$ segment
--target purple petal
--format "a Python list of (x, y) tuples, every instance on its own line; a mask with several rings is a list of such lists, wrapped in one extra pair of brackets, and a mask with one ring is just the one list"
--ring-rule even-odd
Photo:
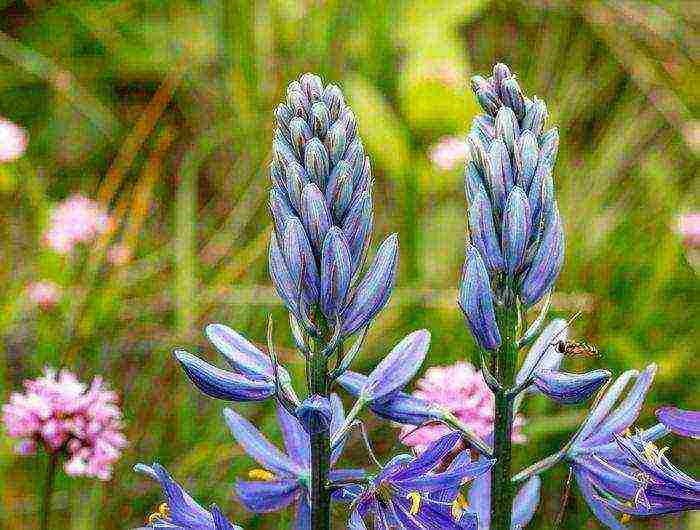
[[(547, 119), (547, 111), (546, 104), (540, 99), (535, 96), (523, 119), (523, 129), (527, 129), (532, 132), (533, 137), (538, 137), (543, 131), (546, 119)], [(529, 131), (524, 131), (522, 136)]]
[(512, 186), (513, 178), (508, 149), (500, 138), (494, 141), (489, 148), (488, 157), (489, 168), (488, 172), (492, 206), (496, 214), (495, 217), (500, 218), (504, 208), (508, 191)]
[[(330, 427), (331, 437), (337, 434), (344, 423), (345, 417), (344, 409), (342, 401), (337, 394), (334, 393), (330, 395), (330, 402), (332, 415)], [(337, 445), (333, 449), (331, 456), (331, 465), (335, 464), (343, 451), (346, 439), (344, 436)]]
[(285, 173), (285, 184), (290, 203), (297, 213), (301, 211), (301, 197), (303, 188), (306, 183), (309, 182), (309, 178), (304, 169), (298, 162), (294, 162), (288, 166)]
[(389, 298), (393, 287), (398, 259), (398, 240), (396, 234), (392, 234), (382, 243), (372, 264), (367, 272), (358, 285), (351, 299), (342, 314), (343, 336), (348, 336), (368, 324), (385, 305)]
[(278, 403), (277, 408), (277, 414), (282, 433), (283, 439), (287, 454), (301, 467), (305, 469), (310, 469), (310, 439), (298, 419), (288, 412), (282, 405)]
[(520, 156), (522, 167), (522, 180), (521, 185), (525, 191), (530, 189), (532, 181), (536, 171), (539, 153), (536, 137), (530, 131), (524, 131), (520, 140)]
[(426, 450), (400, 470), (394, 477), (397, 480), (426, 473), (432, 470), (439, 465), (444, 457), (457, 447), (461, 440), (461, 435), (457, 432), (452, 432), (431, 443)]
[(227, 518), (223, 514), (217, 505), (213, 504), (210, 509), (213, 518), (214, 526), (214, 530), (242, 530), (242, 528), (229, 522)]
[(313, 138), (305, 145), (304, 160), (304, 164), (307, 172), (311, 180), (321, 189), (325, 189), (326, 187), (330, 166), (329, 154), (325, 147), (318, 138)]
[(373, 221), (373, 209), (371, 196), (369, 192), (365, 192), (353, 200), (343, 221), (342, 228), (349, 245), (354, 274), (362, 264), (364, 256), (369, 245)]
[(454, 491), (458, 490), (460, 486), (488, 472), (492, 467), (495, 461), (487, 459), (482, 459), (475, 462), (468, 462), (441, 473), (429, 473), (416, 475), (403, 479), (395, 479), (395, 483), (409, 491), (419, 491), (427, 493), (431, 493), (443, 491)]
[[(438, 414), (432, 405), (427, 401), (402, 392), (396, 392), (391, 395), (370, 404), (370, 409), (377, 415), (385, 419), (399, 423), (413, 425), (420, 425), (427, 421), (438, 418)], [(367, 381), (367, 376), (351, 371), (346, 371), (336, 380), (343, 388), (355, 397), (359, 395)]]
[[(495, 128), (496, 134), (504, 143), (510, 153), (514, 152), (515, 145), (520, 135), (520, 130), (518, 120), (513, 110), (505, 105), (498, 110), (495, 120)], [(509, 193), (513, 186), (514, 182), (514, 177), (509, 158), (508, 161), (504, 180), (506, 184), (506, 193)], [(502, 100), (506, 98), (505, 94), (502, 90)]]
[(597, 428), (595, 433), (590, 440), (586, 442), (586, 446), (593, 446), (603, 444), (608, 442), (612, 439), (614, 434), (618, 434), (629, 428), (639, 415), (647, 393), (650, 388), (657, 370), (657, 366), (651, 363), (638, 377), (634, 385), (625, 398), (602, 424)]
[(490, 502), (491, 488), (491, 473), (484, 473), (475, 479), (469, 487), (468, 498), (469, 509), (475, 513), (478, 518), (479, 524), (479, 530), (488, 530), (490, 527), (490, 516), (491, 506)]
[(222, 324), (210, 324), (205, 329), (206, 336), (216, 349), (221, 353), (232, 368), (254, 379), (270, 379), (273, 375), (272, 363), (269, 357), (244, 337), (232, 329)]
[(485, 266), (476, 248), (470, 245), (467, 249), (466, 260), (464, 265), (460, 288), (460, 306), (465, 315), (472, 334), (480, 347), (489, 350), (497, 350), (501, 343), (501, 339), (496, 320), (490, 286), (490, 280)]
[(198, 528), (211, 528), (213, 525), (213, 520), (211, 514), (194, 500), (170, 475), (160, 464), (155, 463), (151, 466), (147, 466), (143, 464), (138, 464), (134, 469), (138, 472), (143, 473), (158, 481), (160, 484), (169, 507), (169, 516), (172, 523), (179, 526)]
[(394, 498), (391, 504), (395, 509), (394, 514), (401, 526), (391, 526), (391, 528), (404, 528), (408, 530), (422, 530), (429, 529), (452, 530), (460, 530), (471, 529), (476, 530), (475, 518), (469, 514), (465, 514), (459, 520), (455, 520), (452, 516), (450, 507), (427, 498), (422, 499), (417, 513), (411, 513), (411, 509), (410, 502), (404, 497), (399, 497)]
[(483, 194), (478, 194), (470, 205), (468, 213), (469, 227), (472, 243), (478, 250), (488, 270), (492, 273), (501, 272), (504, 268), (504, 262), (500, 243), (496, 233), (494, 224), (493, 213), (489, 199)]
[(546, 221), (550, 213), (554, 198), (553, 193), (553, 187), (552, 166), (548, 163), (540, 158), (528, 191), (528, 201), (531, 207), (532, 233), (533, 239), (539, 237), (542, 223)]
[(368, 530), (363, 520), (363, 518), (368, 512), (370, 508), (370, 503), (369, 499), (365, 500), (361, 500), (355, 507), (348, 522), (348, 530)]
[(420, 330), (412, 333), (407, 336), (393, 348), (391, 352), (379, 363), (371, 373), (361, 393), (362, 397), (369, 402), (379, 400), (396, 390), (400, 389), (414, 377), (424, 360), (430, 343), (430, 333), (426, 330)]
[(516, 385), (522, 385), (530, 372), (534, 373), (533, 374), (541, 370), (554, 370), (558, 369), (564, 355), (557, 350), (556, 343), (560, 341), (566, 341), (568, 337), (568, 325), (566, 321), (562, 319), (556, 319), (549, 324), (543, 331), (531, 347), (516, 377)]
[(337, 378), (338, 383), (346, 390), (354, 396), (357, 397), (366, 383), (368, 378), (364, 375), (350, 370), (348, 370)]
[(684, 410), (674, 407), (661, 407), (656, 412), (656, 417), (672, 432), (678, 435), (691, 438), (700, 439), (700, 411)]
[(625, 530), (625, 526), (621, 524), (613, 513), (600, 498), (595, 491), (591, 482), (590, 475), (584, 471), (577, 471), (575, 474), (576, 481), (587, 504), (598, 520), (612, 530)]
[(297, 409), (297, 416), (304, 427), (309, 434), (323, 432), (329, 430), (332, 419), (332, 408), (329, 399), (317, 394), (315, 394), (306, 398)]
[(311, 508), (309, 498), (305, 492), (298, 501), (296, 505), (295, 521), (293, 529), (296, 530), (307, 530), (311, 528)]
[(319, 292), (319, 275), (315, 258), (304, 228), (296, 217), (288, 221), (281, 243), (281, 252), (284, 256), (288, 271), (295, 285), (301, 285), (305, 300), (309, 303), (314, 303), (318, 300)]
[(320, 288), (321, 292), (320, 299), (321, 307), (324, 313), (328, 318), (332, 318), (344, 307), (345, 299), (352, 275), (352, 269), (350, 253), (345, 237), (341, 229), (334, 226), (329, 230), (324, 242), (321, 254), (321, 275)]
[(635, 370), (628, 370), (619, 376), (615, 382), (610, 386), (597, 404), (589, 413), (572, 443), (571, 448), (571, 453), (576, 453), (578, 449), (589, 437), (592, 433), (598, 430), (600, 424), (608, 414), (630, 380), (639, 373)]
[(285, 229), (290, 218), (294, 218), (294, 213), (291, 206), (280, 190), (275, 189), (271, 189), (269, 193), (269, 199), (268, 203), (271, 215), (273, 219), (275, 230), (280, 236)]
[(554, 127), (542, 135), (540, 142), (540, 149), (541, 153), (540, 156), (547, 160), (552, 166), (555, 164), (559, 145), (559, 133), (557, 127)]
[(277, 236), (274, 232), (271, 238), (268, 256), (270, 276), (278, 294), (289, 311), (296, 315), (298, 314), (297, 299), (297, 286), (289, 272), (277, 240)]
[(520, 529), (528, 524), (536, 512), (540, 497), (541, 480), (539, 476), (533, 476), (521, 487), (516, 496), (513, 503), (512, 518), (512, 528), (516, 529)]
[(528, 271), (521, 285), (521, 296), (524, 303), (529, 306), (534, 305), (547, 292), (551, 290), (561, 270), (564, 260), (564, 234), (558, 209), (555, 204), (552, 210), (542, 239)]
[(275, 395), (275, 384), (270, 381), (250, 379), (244, 375), (220, 369), (183, 350), (175, 350), (174, 355), (193, 384), (202, 392), (211, 397), (228, 401), (242, 402), (249, 401), (260, 401), (268, 399)]
[(302, 468), (288, 457), (283, 454), (262, 435), (251, 423), (231, 409), (227, 408), (223, 412), (225, 420), (233, 436), (244, 449), (249, 456), (256, 460), (259, 464), (273, 473), (282, 477), (296, 477), (302, 473)]
[(352, 169), (349, 163), (343, 160), (338, 163), (331, 174), (325, 196), (328, 206), (336, 220), (342, 220), (352, 198), (353, 192), (353, 186)]
[(509, 195), (506, 204), (502, 224), (502, 244), (506, 271), (511, 278), (517, 273), (522, 265), (531, 230), (530, 219), (531, 214), (527, 197), (521, 188), (515, 186)]
[(296, 500), (299, 496), (302, 488), (299, 482), (295, 479), (288, 479), (284, 480), (262, 481), (237, 481), (234, 488), (238, 499), (244, 507), (250, 511), (257, 513), (264, 513), (277, 511), (284, 508)]
[(576, 404), (587, 400), (604, 384), (610, 379), (612, 374), (607, 370), (596, 370), (581, 374), (576, 374), (551, 370), (540, 370), (536, 375), (533, 382), (536, 387), (543, 393), (550, 398), (562, 404)]
[(483, 180), (479, 171), (473, 161), (469, 161), (465, 168), (465, 192), (468, 204), (471, 206), (478, 195), (482, 194), (486, 197), (486, 191)]
[(310, 241), (317, 254), (320, 255), (322, 245), (328, 231), (332, 225), (331, 215), (326, 205), (325, 199), (319, 188), (314, 183), (310, 183), (304, 186), (302, 197), (302, 220)]
[(371, 404), (370, 409), (379, 417), (402, 424), (419, 426), (427, 421), (432, 420), (439, 419), (440, 415), (430, 402), (402, 392), (396, 392), (388, 398)]

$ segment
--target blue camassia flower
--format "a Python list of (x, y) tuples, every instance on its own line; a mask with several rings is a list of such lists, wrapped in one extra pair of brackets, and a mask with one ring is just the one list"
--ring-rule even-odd
[(461, 451), (446, 468), (441, 469), (446, 458), (459, 444), (461, 434), (454, 432), (434, 442), (418, 458), (405, 454), (394, 457), (366, 487), (347, 488), (343, 500), (352, 500), (352, 511), (348, 526), (352, 530), (366, 530), (364, 518), (371, 514), (375, 529), (404, 528), (409, 530), (430, 528), (451, 529), (477, 529), (477, 516), (464, 509), (466, 503), (459, 493), (460, 486), (489, 471), (494, 460), (482, 459), (472, 462), (469, 451)]
[(158, 511), (150, 515), (146, 526), (136, 530), (158, 529), (187, 530), (242, 530), (242, 528), (229, 522), (215, 504), (209, 511), (205, 509), (194, 500), (170, 475), (161, 465), (155, 463), (150, 466), (139, 464), (134, 467), (136, 471), (143, 473), (160, 482), (167, 502), (160, 505)]
[[(231, 409), (224, 409), (225, 420), (235, 438), (248, 454), (261, 465), (263, 469), (254, 469), (249, 472), (249, 477), (254, 480), (238, 480), (235, 486), (237, 497), (244, 507), (253, 512), (262, 513), (277, 511), (294, 504), (296, 512), (293, 529), (304, 530), (310, 528), (310, 511), (309, 490), (311, 470), (310, 437), (299, 421), (283, 407), (278, 405), (278, 418), (287, 454), (283, 453), (273, 445), (249, 422)], [(332, 484), (365, 478), (364, 470), (337, 469), (331, 471), (329, 477)], [(331, 395), (332, 419), (330, 423), (331, 434), (335, 433), (343, 424), (344, 414), (341, 402), (337, 395)], [(331, 456), (331, 465), (335, 464), (342, 450), (342, 442), (334, 450)], [(343, 495), (342, 487), (338, 494)]]
[[(614, 463), (606, 462), (608, 470), (608, 480), (601, 480), (594, 476), (591, 480), (607, 507), (627, 515), (645, 517), (700, 509), (700, 482), (687, 475), (672, 464), (665, 455), (666, 448), (661, 450), (650, 440), (659, 432), (665, 432), (665, 428), (661, 424), (642, 433), (630, 436), (616, 436), (617, 448), (613, 448), (609, 457)], [(635, 489), (631, 491), (630, 484), (635, 484)], [(623, 515), (623, 520), (628, 519)]]
[[(630, 435), (630, 428), (638, 416), (656, 371), (656, 365), (651, 364), (639, 375), (635, 369), (625, 372), (611, 385), (590, 413), (568, 446), (566, 454), (577, 483), (587, 503), (600, 522), (614, 530), (625, 529), (624, 523), (631, 515), (648, 516), (700, 508), (700, 483), (686, 475), (672, 465), (654, 445), (654, 441), (670, 432), (665, 425), (659, 424), (635, 435)], [(630, 381), (636, 377), (636, 381), (625, 397), (615, 406)]]

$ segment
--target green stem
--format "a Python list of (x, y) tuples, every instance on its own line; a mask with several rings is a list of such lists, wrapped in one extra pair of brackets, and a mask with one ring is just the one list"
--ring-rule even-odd
[[(328, 474), (330, 466), (330, 430), (319, 425), (311, 425), (311, 530), (330, 530), (330, 510), (331, 492), (328, 487)], [(310, 393), (328, 397), (328, 383), (327, 360), (323, 352), (323, 342), (315, 343), (310, 360)]]
[(491, 529), (496, 530), (511, 530), (511, 514), (513, 501), (512, 468), (511, 454), (512, 444), (512, 430), (514, 411), (512, 398), (506, 393), (514, 384), (518, 349), (517, 344), (517, 331), (518, 319), (516, 305), (512, 303), (506, 305), (505, 309), (497, 317), (502, 339), (502, 345), (498, 352), (493, 355), (495, 374), (503, 389), (495, 394), (494, 449), (493, 455), (496, 461), (492, 470), (491, 514)]
[(46, 475), (41, 510), (41, 530), (49, 530), (50, 526), (51, 504), (58, 461), (58, 453), (54, 452), (50, 454)]

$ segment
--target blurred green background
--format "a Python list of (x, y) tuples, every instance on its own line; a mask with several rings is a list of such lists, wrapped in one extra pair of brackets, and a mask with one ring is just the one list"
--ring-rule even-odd
[[(119, 529), (137, 527), (160, 501), (158, 486), (130, 470), (136, 462), (159, 460), (202, 502), (216, 502), (247, 529), (286, 528), (290, 514), (253, 517), (232, 500), (231, 482), (254, 465), (233, 442), (221, 420), (222, 403), (203, 398), (188, 383), (168, 353), (176, 346), (186, 346), (216, 359), (200, 332), (206, 322), (224, 322), (259, 342), (264, 338), (267, 314), (272, 313), (286, 364), (299, 376), (304, 367), (292, 351), (283, 310), (268, 281), (266, 253), (270, 224), (266, 211), (267, 165), (273, 131), (272, 111), (289, 82), (309, 70), (341, 85), (356, 116), (375, 171), (375, 241), (396, 230), (401, 242), (400, 272), (394, 296), (371, 330), (357, 369), (367, 369), (409, 330), (428, 326), (434, 335), (426, 367), (472, 357), (475, 349), (455, 302), (465, 231), (461, 169), (440, 171), (428, 160), (428, 148), (445, 135), (465, 135), (477, 108), (468, 86), (469, 76), (504, 60), (517, 74), (526, 93), (544, 97), (562, 138), (555, 176), (569, 244), (552, 316), (569, 316), (582, 309), (573, 334), (598, 344), (603, 358), (568, 362), (571, 370), (605, 366), (616, 372), (656, 361), (661, 369), (639, 424), (647, 426), (658, 403), (698, 409), (699, 282), (675, 230), (677, 213), (700, 209), (698, 65), (700, 6), (697, 2), (440, 1), (194, 1), (102, 0), (0, 2), (0, 114), (28, 129), (30, 141), (27, 156), (0, 169), (0, 402), (46, 364), (71, 367), (85, 380), (102, 373), (122, 398), (129, 444), (110, 482), (59, 477), (54, 516), (55, 529)], [(41, 243), (51, 207), (76, 191), (108, 205), (118, 228), (70, 258), (60, 256)], [(0, 433), (0, 528), (35, 529), (38, 485), (46, 461), (12, 454), (12, 441)], [(525, 404), (527, 445), (516, 448), (516, 468), (560, 448), (586, 409), (557, 407), (539, 398)], [(549, 474), (533, 528), (548, 528), (560, 507), (566, 468)], [(43, 312), (27, 302), (26, 285), (45, 278), (61, 285), (65, 293), (57, 308)], [(698, 442), (674, 440), (672, 459), (692, 474), (700, 474)], [(598, 528), (575, 490), (562, 527)], [(271, 404), (237, 406), (279, 442)], [(367, 417), (377, 451), (386, 456), (395, 440), (395, 429)], [(633, 525), (644, 528), (700, 528), (698, 514)], [(105, 260), (108, 249), (117, 242), (130, 250), (131, 258), (118, 266)], [(356, 439), (347, 452), (347, 461), (368, 462)]]

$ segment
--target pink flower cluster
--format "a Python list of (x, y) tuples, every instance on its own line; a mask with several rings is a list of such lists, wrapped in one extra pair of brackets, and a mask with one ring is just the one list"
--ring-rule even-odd
[(54, 282), (46, 280), (39, 281), (30, 283), (27, 287), (27, 295), (31, 304), (45, 311), (49, 310), (56, 306), (60, 299), (62, 294), (62, 290), (60, 286)]
[(68, 458), (63, 467), (66, 473), (75, 476), (80, 475), (93, 476), (105, 481), (110, 478), (113, 464), (117, 461), (127, 441), (122, 433), (122, 420), (116, 393), (104, 389), (101, 378), (96, 377), (89, 388), (78, 380), (74, 374), (64, 369), (57, 374), (55, 370), (46, 367), (44, 376), (34, 380), (27, 380), (24, 384), (26, 391), (22, 393), (16, 392), (10, 396), (10, 402), (2, 407), (3, 421), (10, 436), (19, 440), (15, 450), (20, 454), (34, 454), (40, 446), (48, 452), (63, 454)]
[(93, 240), (99, 235), (111, 229), (112, 221), (108, 213), (99, 203), (79, 194), (75, 194), (68, 198), (58, 205), (51, 215), (48, 230), (44, 236), (45, 241), (52, 249), (61, 254), (69, 254), (77, 243), (88, 243)]
[(695, 212), (693, 213), (686, 214), (678, 216), (678, 234), (682, 237), (684, 245), (691, 247), (700, 247), (700, 213)]
[(432, 163), (439, 169), (443, 171), (450, 171), (454, 169), (460, 164), (465, 162), (467, 157), (467, 146), (464, 140), (457, 137), (443, 137), (435, 144), (429, 148), (428, 156)]
[(26, 131), (12, 122), (0, 117), (0, 163), (13, 161), (19, 158), (24, 154), (28, 143)]
[[(484, 381), (482, 375), (468, 362), (459, 362), (453, 365), (433, 367), (427, 370), (424, 377), (417, 381), (417, 389), (413, 395), (439, 405), (448, 410), (462, 422), (473, 430), (479, 437), (484, 438), (493, 431), (494, 399), (493, 394)], [(427, 425), (417, 430), (412, 426), (403, 426), (401, 433), (401, 438), (404, 444), (414, 448), (419, 454), (432, 442), (449, 433), (449, 428), (443, 424)], [(521, 430), (525, 419), (520, 415), (516, 415), (512, 439), (516, 444), (526, 441)]]

